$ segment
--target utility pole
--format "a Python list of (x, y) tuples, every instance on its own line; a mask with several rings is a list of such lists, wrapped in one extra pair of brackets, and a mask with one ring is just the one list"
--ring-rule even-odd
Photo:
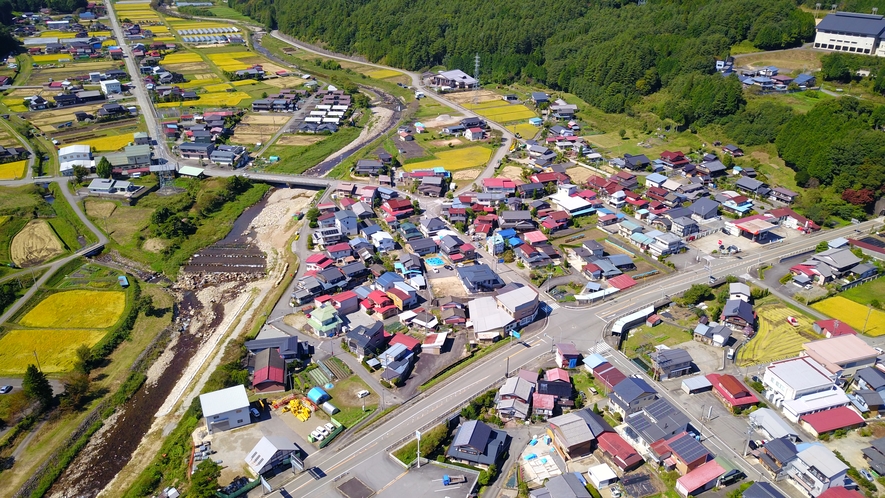
[(868, 322), (870, 316), (872, 311), (872, 306), (870, 305), (868, 305), (869, 311), (868, 309), (868, 314), (865, 320), (865, 322), (862, 333), (866, 333), (865, 332)]
[(33, 352), (35, 359), (37, 363), (38, 370), (42, 372), (42, 368), (41, 368), (38, 356), (36, 350), (33, 351)]
[(421, 435), (420, 431), (416, 430), (417, 446), (417, 468), (421, 469), (420, 468), (420, 439)]

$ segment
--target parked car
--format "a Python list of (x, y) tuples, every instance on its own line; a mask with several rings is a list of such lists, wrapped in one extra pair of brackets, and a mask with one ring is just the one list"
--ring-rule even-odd
[(0, 388), (0, 394), (6, 394), (12, 391), (13, 389), (13, 387), (9, 385), (5, 385), (1, 387)]
[(260, 413), (256, 408), (252, 407), (251, 409), (250, 407), (250, 412), (253, 417), (257, 419), (260, 418)]
[(452, 266), (447, 264), (448, 265), (444, 265), (444, 268), (447, 270), (452, 271), (455, 269)]
[(370, 395), (370, 392), (367, 390), (361, 390), (356, 393), (356, 394), (358, 398), (362, 398), (366, 397)]
[(791, 316), (787, 316), (789, 317), (786, 317), (786, 321), (791, 325), (795, 327), (797, 327), (799, 326), (799, 322), (798, 321), (795, 317)]
[(860, 473), (864, 478), (865, 479), (871, 482), (875, 482), (875, 481), (872, 475), (869, 470), (865, 469), (860, 469)]
[(324, 424), (324, 428), (328, 430), (330, 433), (336, 429), (336, 426), (330, 422), (331, 423), (328, 423)]
[(323, 437), (328, 436), (329, 432), (326, 428), (322, 426), (318, 426), (315, 431), (325, 436)]

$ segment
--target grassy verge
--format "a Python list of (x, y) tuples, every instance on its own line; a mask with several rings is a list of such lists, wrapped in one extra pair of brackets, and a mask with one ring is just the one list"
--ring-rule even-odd
[(97, 239), (93, 232), (86, 227), (74, 210), (68, 203), (61, 190), (62, 187), (56, 183), (52, 183), (49, 188), (55, 198), (52, 207), (58, 217), (48, 220), (50, 224), (62, 240), (69, 250), (75, 251), (80, 249), (80, 244), (78, 238), (82, 236), (87, 242), (87, 244), (96, 242)]
[[(420, 450), (422, 458), (429, 458), (434, 456), (438, 450), (442, 447), (445, 440), (448, 436), (448, 429), (445, 424), (441, 424), (421, 434), (421, 445)], [(393, 455), (405, 465), (409, 465), (417, 458), (418, 444), (417, 440), (413, 439), (393, 452)]]
[(450, 367), (434, 376), (419, 387), (419, 391), (425, 391), (440, 383), (464, 369), (476, 361), (503, 347), (510, 342), (506, 340), (500, 340), (494, 344), (476, 351), (471, 355), (452, 365)]
[(353, 127), (343, 127), (337, 132), (319, 142), (306, 146), (296, 146), (276, 145), (270, 146), (265, 154), (267, 157), (277, 156), (281, 159), (277, 162), (268, 166), (265, 171), (293, 174), (300, 174), (317, 165), (336, 152), (354, 141), (361, 134), (361, 128)]

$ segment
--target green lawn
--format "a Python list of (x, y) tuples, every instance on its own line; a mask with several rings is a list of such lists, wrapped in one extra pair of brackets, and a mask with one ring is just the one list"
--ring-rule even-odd
[(207, 9), (211, 12), (216, 16), (220, 18), (242, 21), (252, 21), (250, 18), (233, 9), (229, 7), (223, 6), (217, 6)]
[(838, 295), (858, 303), (865, 305), (869, 305), (872, 301), (876, 300), (881, 303), (885, 301), (885, 279), (880, 278), (847, 290)]
[(362, 129), (348, 126), (343, 128), (321, 141), (307, 146), (296, 146), (274, 145), (268, 148), (264, 155), (265, 157), (276, 156), (280, 158), (279, 162), (269, 165), (266, 171), (294, 174), (300, 174), (318, 164), (353, 141), (359, 136)]
[(62, 188), (56, 183), (51, 183), (50, 189), (55, 197), (52, 207), (58, 217), (48, 220), (50, 224), (61, 238), (65, 245), (71, 250), (75, 251), (80, 249), (80, 244), (77, 238), (81, 236), (89, 243), (97, 241), (95, 236), (82, 222), (73, 209), (68, 203), (60, 189)]
[[(362, 380), (358, 375), (351, 375), (345, 379), (334, 382), (334, 388), (327, 391), (332, 396), (331, 403), (341, 411), (333, 417), (348, 429), (373, 412), (377, 406), (378, 402), (378, 397), (377, 393), (361, 399), (356, 396), (356, 393), (361, 390), (369, 390), (368, 386)], [(365, 411), (362, 409), (365, 404)]]
[(755, 47), (749, 40), (745, 40), (732, 46), (730, 50), (730, 55), (735, 55), (751, 53), (761, 52), (762, 50)]
[(654, 347), (658, 345), (664, 345), (671, 347), (687, 341), (692, 340), (692, 333), (679, 327), (665, 323), (663, 323), (655, 327), (650, 327), (645, 325), (631, 330), (624, 344), (624, 352), (629, 358), (653, 351)]

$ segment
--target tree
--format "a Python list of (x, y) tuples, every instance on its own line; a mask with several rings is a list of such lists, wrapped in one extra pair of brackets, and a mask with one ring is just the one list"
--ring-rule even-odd
[(112, 173), (112, 166), (110, 162), (106, 157), (102, 157), (96, 167), (96, 174), (101, 178), (110, 178)]
[(625, 139), (627, 132), (625, 129), (620, 129), (618, 133), (620, 137), (622, 140)]
[(186, 496), (198, 498), (212, 498), (216, 496), (216, 491), (219, 487), (218, 480), (221, 474), (221, 467), (210, 458), (199, 463), (191, 479), (191, 484)]
[(871, 205), (875, 200), (874, 194), (871, 190), (867, 189), (854, 190), (849, 188), (844, 190), (841, 196), (842, 200), (854, 205), (863, 206)]
[(65, 389), (61, 404), (63, 409), (68, 410), (78, 410), (82, 408), (87, 401), (91, 385), (90, 377), (84, 373), (75, 371), (68, 374), (62, 382)]
[(51, 403), (53, 396), (53, 390), (46, 377), (35, 365), (31, 364), (27, 367), (22, 383), (22, 387), (23, 391), (29, 400), (39, 402), (44, 408)]
[(684, 305), (693, 304), (710, 299), (714, 297), (712, 290), (708, 285), (700, 284), (694, 284), (684, 293), (681, 300)]
[(91, 366), (92, 356), (92, 352), (90, 348), (84, 344), (78, 347), (75, 351), (76, 361), (75, 359), (74, 370), (87, 374), (90, 372), (92, 365)]
[(81, 165), (75, 165), (73, 168), (73, 173), (75, 180), (78, 184), (83, 182), (84, 179), (89, 173), (88, 169)]
[(821, 58), (821, 73), (823, 78), (828, 81), (849, 82), (851, 79), (851, 72), (843, 55), (838, 53), (831, 53)]

